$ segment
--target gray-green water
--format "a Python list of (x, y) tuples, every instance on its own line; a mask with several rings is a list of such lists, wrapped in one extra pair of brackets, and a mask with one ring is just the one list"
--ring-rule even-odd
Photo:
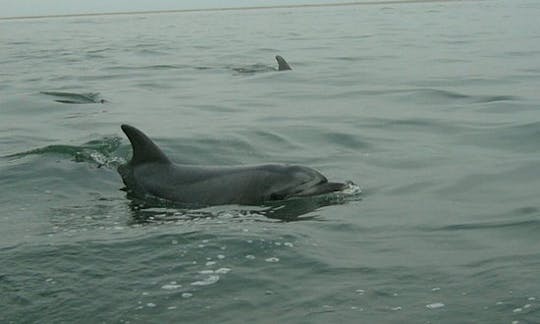
[[(540, 203), (540, 3), (530, 0), (370, 5), (338, 7), (0, 21), (0, 322), (220, 323), (540, 323)], [(285, 204), (283, 208), (223, 206), (191, 211), (164, 207), (143, 207), (127, 198), (115, 166), (129, 158), (131, 149), (119, 126), (128, 122), (146, 131), (176, 162), (223, 165), (280, 162), (312, 166), (336, 181), (352, 180), (363, 189), (359, 197), (321, 202), (305, 201)], [(294, 69), (288, 72), (275, 72), (274, 54), (284, 55)], [(56, 96), (42, 92), (66, 92), (74, 94)]]

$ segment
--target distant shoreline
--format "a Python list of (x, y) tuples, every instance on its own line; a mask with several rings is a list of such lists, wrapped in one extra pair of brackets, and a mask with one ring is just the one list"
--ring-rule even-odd
[[(293, 8), (305, 8), (349, 6), (370, 5), (406, 4), (417, 3), (434, 3), (457, 2), (465, 2), (466, 0), (385, 0), (381, 1), (367, 1), (361, 2), (357, 1), (353, 2), (335, 3), (311, 4), (286, 5), (264, 6), (231, 7), (217, 8), (183, 9), (157, 10), (118, 12), (90, 13), (70, 14), (41, 15), (37, 16), (26, 16), (0, 17), (0, 20), (17, 20), (32, 19), (55, 18), (84, 17), (105, 16), (128, 15), (153, 14), (174, 13), (204, 12), (221, 11), (252, 10), (282, 9)], [(467, 0), (469, 1), (484, 1), (482, 0)]]

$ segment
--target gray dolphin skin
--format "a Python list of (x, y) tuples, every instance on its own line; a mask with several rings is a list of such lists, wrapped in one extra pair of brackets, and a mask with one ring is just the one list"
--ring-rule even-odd
[(275, 58), (277, 60), (278, 64), (278, 71), (291, 70), (293, 69), (289, 66), (289, 65), (285, 60), (284, 58), (279, 55), (276, 55)]
[(125, 124), (121, 127), (131, 143), (133, 151), (131, 160), (127, 163), (119, 166), (118, 171), (129, 192), (139, 198), (156, 197), (181, 204), (203, 206), (235, 204), (244, 205), (259, 205), (269, 201), (289, 199), (295, 197), (302, 197), (319, 195), (342, 190), (347, 186), (342, 183), (328, 182), (327, 178), (315, 170), (304, 166), (273, 164), (250, 166), (202, 166), (174, 164), (144, 133), (134, 127)]

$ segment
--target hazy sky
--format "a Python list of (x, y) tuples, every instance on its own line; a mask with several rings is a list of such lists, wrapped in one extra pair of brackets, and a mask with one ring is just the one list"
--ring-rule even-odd
[(350, 0), (16, 0), (0, 0), (0, 17), (33, 16), (64, 14), (97, 13), (106, 12), (115, 12), (157, 10), (191, 9), (233, 7), (282, 5), (315, 3), (328, 3), (353, 2)]

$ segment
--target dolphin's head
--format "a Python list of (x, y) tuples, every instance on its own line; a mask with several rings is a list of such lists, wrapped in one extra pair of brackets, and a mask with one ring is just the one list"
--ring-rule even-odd
[(268, 194), (269, 200), (282, 200), (295, 197), (303, 197), (320, 195), (343, 190), (347, 186), (344, 183), (328, 182), (327, 178), (317, 171), (308, 167), (300, 166), (284, 166), (283, 172), (288, 176), (279, 178), (286, 180), (281, 183), (277, 182), (270, 189)]

